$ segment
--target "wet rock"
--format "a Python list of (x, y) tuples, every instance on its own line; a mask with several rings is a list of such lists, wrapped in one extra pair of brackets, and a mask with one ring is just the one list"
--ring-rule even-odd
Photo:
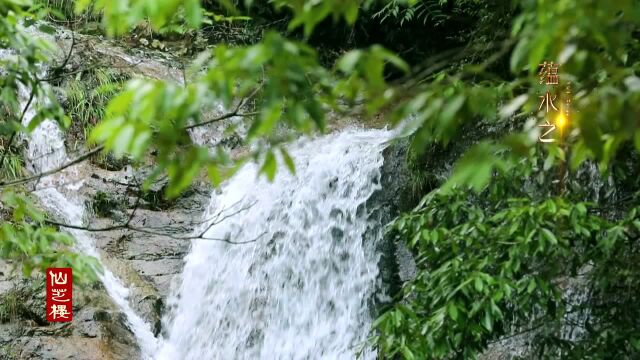
[[(384, 226), (402, 212), (411, 209), (419, 199), (415, 198), (412, 188), (411, 174), (406, 161), (409, 142), (405, 138), (392, 142), (383, 152), (384, 162), (381, 170), (379, 180), (383, 189), (373, 194), (367, 202), (366, 207), (373, 210), (371, 217)], [(386, 234), (379, 246), (380, 257), (379, 264), (381, 282), (383, 287), (378, 295), (377, 303), (378, 307), (383, 306), (396, 294), (400, 291), (403, 282), (411, 278), (412, 272), (415, 273), (415, 262), (410, 252), (403, 243)], [(371, 231), (383, 231), (380, 229), (371, 229)], [(374, 177), (372, 181), (378, 181), (378, 177)]]
[(74, 314), (75, 327), (74, 331), (74, 335), (84, 337), (95, 338), (101, 335), (101, 330), (96, 320), (99, 320), (99, 316), (96, 315), (97, 310), (90, 308), (84, 308), (86, 309), (81, 309), (78, 313)]
[[(94, 199), (98, 193), (101, 201), (86, 204), (87, 208), (94, 208), (95, 213), (85, 223), (94, 228), (117, 226), (112, 230), (92, 233), (104, 264), (130, 288), (129, 300), (133, 309), (152, 326), (157, 335), (161, 329), (161, 318), (172, 281), (182, 270), (184, 256), (188, 252), (190, 241), (177, 238), (189, 234), (199, 221), (204, 205), (208, 200), (209, 190), (207, 184), (199, 184), (177, 199), (166, 199), (163, 195), (167, 185), (167, 179), (156, 181), (135, 207), (139, 193), (138, 183), (147, 177), (150, 171), (142, 160), (141, 170), (132, 170), (128, 160), (105, 154), (78, 165), (79, 188), (76, 192), (85, 199)], [(140, 359), (140, 350), (123, 314), (99, 283), (87, 288), (74, 288), (74, 319), (72, 323), (50, 324), (46, 322), (43, 276), (25, 281), (10, 277), (5, 262), (0, 262), (0, 353), (0, 359)], [(184, 78), (181, 70), (171, 64), (171, 59), (152, 51), (132, 55), (111, 41), (78, 34), (72, 57), (63, 71), (70, 72), (94, 64), (110, 68), (127, 69), (125, 75), (135, 75), (181, 82)], [(73, 38), (68, 30), (60, 29), (52, 40), (60, 46), (57, 56), (65, 57)], [(224, 133), (222, 140), (230, 149), (240, 146), (240, 136), (235, 133)], [(52, 83), (60, 103), (68, 102), (60, 80)], [(86, 144), (67, 144), (70, 156), (86, 151)], [(137, 228), (151, 231), (146, 233), (116, 227), (128, 222)], [(57, 77), (56, 69), (52, 69), (50, 76)], [(6, 213), (0, 206), (0, 218)], [(92, 33), (85, 25), (84, 33)]]
[(116, 157), (113, 153), (109, 152), (105, 154), (102, 153), (90, 159), (91, 163), (102, 169), (113, 171), (118, 171), (122, 170), (132, 162), (127, 156)]
[[(30, 279), (13, 278), (9, 279), (12, 284), (9, 294), (21, 294), (21, 301), (16, 304), (15, 314), (9, 319), (4, 319), (0, 325), (0, 359), (76, 359), (80, 360), (91, 359), (131, 359), (139, 357), (139, 351), (134, 338), (125, 321), (124, 315), (117, 310), (102, 288), (82, 288), (74, 287), (74, 321), (67, 323), (48, 323), (38, 317), (44, 317), (44, 276), (37, 276)], [(4, 293), (3, 304), (8, 304)]]

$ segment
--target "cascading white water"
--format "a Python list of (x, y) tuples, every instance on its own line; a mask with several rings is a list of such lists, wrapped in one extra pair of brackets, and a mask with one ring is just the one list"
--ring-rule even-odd
[[(83, 225), (85, 210), (82, 200), (69, 194), (69, 190), (76, 190), (78, 185), (71, 182), (66, 184), (74, 171), (73, 167), (38, 180), (34, 193), (46, 209), (70, 225), (79, 226)], [(57, 168), (68, 161), (64, 145), (62, 133), (57, 124), (50, 120), (44, 120), (29, 136), (26, 156), (29, 169), (35, 173), (40, 173)], [(127, 299), (129, 291), (113, 273), (103, 266), (103, 271), (99, 278), (110, 296), (125, 315), (132, 331), (136, 337), (142, 350), (143, 357), (149, 357), (155, 350), (157, 346), (157, 341), (147, 324), (135, 313), (129, 304)], [(85, 255), (93, 256), (100, 260), (99, 254), (90, 235), (85, 231), (73, 229), (67, 230), (76, 240), (76, 248)], [(23, 125), (28, 125), (35, 115), (36, 102), (28, 108), (23, 119)], [(25, 87), (20, 89), (21, 108), (25, 107), (29, 93)]]
[[(353, 359), (368, 334), (372, 316), (368, 305), (377, 286), (378, 264), (377, 244), (382, 236), (379, 224), (370, 217), (372, 209), (367, 208), (367, 201), (374, 192), (380, 189), (380, 169), (383, 161), (382, 152), (390, 133), (382, 130), (349, 130), (341, 133), (310, 140), (302, 140), (290, 149), (296, 164), (295, 177), (281, 166), (273, 183), (257, 176), (257, 165), (251, 164), (244, 167), (217, 192), (213, 193), (205, 217), (206, 221), (197, 233), (207, 229), (205, 237), (224, 239), (234, 242), (256, 241), (245, 244), (232, 244), (210, 240), (194, 240), (179, 285), (169, 301), (168, 335), (156, 359)], [(365, 360), (376, 357), (369, 348), (363, 351)]]

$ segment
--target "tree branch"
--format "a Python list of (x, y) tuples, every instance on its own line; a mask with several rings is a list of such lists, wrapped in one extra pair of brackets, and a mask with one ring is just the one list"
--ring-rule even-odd
[(138, 62), (125, 65), (121, 65), (119, 66), (115, 65), (97, 64), (83, 68), (77, 69), (73, 71), (42, 79), (38, 79), (39, 81), (44, 82), (49, 82), (61, 79), (65, 77), (77, 74), (82, 72), (87, 71), (93, 70), (101, 68), (118, 69), (123, 69), (136, 67), (142, 63), (142, 60), (138, 61)]
[[(104, 149), (104, 145), (100, 145), (92, 150), (65, 164), (57, 168), (31, 176), (11, 181), (0, 182), (0, 188), (26, 183), (33, 180), (40, 180), (42, 177), (51, 175), (87, 159), (98, 152)], [(240, 109), (247, 101), (255, 96), (261, 88), (257, 87), (248, 95), (240, 100), (232, 112), (228, 113), (207, 121), (182, 127), (186, 130), (216, 122), (236, 116), (240, 116), (245, 117), (257, 115), (257, 112), (245, 113), (240, 113)], [(22, 115), (21, 121), (33, 98), (33, 93)], [(39, 81), (48, 81), (53, 80), (50, 78), (48, 79), (37, 80)], [(62, 76), (69, 76), (72, 73), (67, 73)], [(1, 160), (4, 161), (5, 150)], [(0, 162), (0, 169), (2, 165), (2, 162)]]
[(189, 125), (184, 127), (183, 129), (187, 130), (202, 126), (203, 126), (229, 118), (236, 116), (247, 117), (253, 116), (259, 113), (256, 112), (246, 113), (239, 113), (239, 111), (242, 106), (248, 100), (254, 97), (260, 89), (258, 86), (254, 91), (245, 97), (240, 100), (232, 112), (222, 115), (213, 119), (198, 123)]
[[(199, 237), (203, 237), (208, 230), (212, 227), (220, 223), (229, 218), (238, 214), (243, 211), (247, 210), (257, 203), (253, 201), (253, 203), (234, 212), (230, 214), (224, 216), (220, 219), (213, 220), (206, 228), (202, 230), (198, 236)], [(217, 216), (221, 216), (222, 212), (223, 211), (219, 212)]]
[(40, 178), (54, 174), (67, 168), (83, 161), (102, 150), (105, 146), (101, 145), (82, 155), (71, 161), (56, 168), (31, 176), (11, 181), (0, 182), (0, 188), (21, 184), (29, 182), (33, 180), (39, 180)]
[(80, 230), (91, 232), (101, 232), (117, 230), (129, 230), (142, 233), (165, 237), (178, 240), (206, 240), (223, 242), (231, 244), (246, 244), (255, 242), (265, 235), (266, 231), (251, 240), (235, 242), (225, 238), (212, 238), (201, 236), (179, 236), (155, 231), (126, 224), (122, 224), (100, 228), (93, 228), (62, 223), (50, 220), (45, 220), (46, 223), (50, 225), (59, 226), (65, 228)]
[[(60, 171), (85, 160), (100, 151), (104, 149), (104, 145), (101, 145), (67, 163), (62, 165), (59, 167), (39, 174), (11, 181), (0, 181), (0, 188), (26, 183), (33, 180), (38, 180), (45, 176), (48, 176)], [(246, 100), (254, 95), (258, 91), (257, 90), (253, 93), (241, 100), (232, 112), (220, 116), (214, 119), (199, 123), (190, 125), (182, 128), (186, 130), (202, 126), (236, 116), (252, 116), (258, 113), (239, 113), (239, 109)], [(3, 153), (2, 162), (4, 159), (4, 155)], [(4, 153), (6, 154), (6, 149)], [(0, 167), (1, 169), (1, 162)]]
[[(105, 227), (97, 228), (67, 224), (51, 220), (45, 220), (46, 224), (72, 229), (94, 232), (102, 232), (118, 230), (129, 230), (142, 233), (165, 237), (178, 240), (196, 240), (198, 239), (225, 242), (231, 244), (246, 244), (254, 242), (266, 234), (266, 231), (251, 240), (238, 242), (232, 241), (227, 238), (217, 238), (205, 237), (205, 233), (213, 226), (221, 223), (227, 219), (251, 208), (256, 202), (245, 206), (234, 212), (221, 217), (226, 209), (223, 209), (211, 218), (203, 221), (203, 223), (211, 221), (206, 228), (194, 236), (179, 236), (164, 232), (157, 231), (147, 228), (136, 227), (130, 224), (133, 219), (138, 208), (139, 202), (142, 195), (142, 191), (140, 191), (133, 209), (126, 222), (119, 224)], [(239, 202), (236, 202), (233, 206)]]
[(72, 55), (74, 47), (75, 47), (76, 43), (76, 42), (75, 32), (72, 25), (71, 30), (72, 42), (69, 50), (66, 57), (62, 63), (51, 71), (54, 72), (59, 71), (64, 69), (68, 63)]

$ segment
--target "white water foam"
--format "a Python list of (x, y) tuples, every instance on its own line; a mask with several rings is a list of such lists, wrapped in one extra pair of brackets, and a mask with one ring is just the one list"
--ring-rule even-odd
[[(242, 245), (210, 240), (194, 240), (179, 284), (169, 301), (170, 309), (164, 324), (168, 326), (168, 336), (156, 357), (164, 359), (353, 359), (367, 337), (372, 317), (368, 305), (377, 286), (378, 256), (375, 249), (382, 236), (379, 224), (371, 219), (367, 201), (374, 192), (380, 189), (380, 170), (383, 160), (382, 151), (391, 133), (381, 130), (350, 130), (316, 139), (299, 141), (290, 151), (296, 164), (296, 175), (292, 177), (282, 165), (273, 184), (258, 176), (256, 164), (247, 165), (217, 192), (213, 193), (204, 219), (208, 219), (196, 233), (207, 229), (205, 237), (239, 242), (256, 241)], [(363, 359), (372, 359), (376, 356), (371, 349), (364, 348)]]

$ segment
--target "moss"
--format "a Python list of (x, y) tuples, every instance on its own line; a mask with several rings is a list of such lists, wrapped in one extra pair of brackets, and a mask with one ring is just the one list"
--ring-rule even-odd
[(18, 354), (18, 353), (12, 346), (8, 345), (0, 345), (0, 357), (1, 359), (10, 360), (15, 360), (19, 359)]
[(178, 198), (168, 198), (165, 196), (166, 184), (159, 189), (155, 190), (151, 189), (143, 193), (141, 198), (144, 202), (142, 207), (147, 209), (156, 211), (165, 210), (169, 209), (175, 205), (178, 199), (190, 196), (194, 192), (193, 188), (189, 188), (182, 193), (180, 195)]
[(125, 156), (118, 158), (110, 152), (108, 153), (102, 153), (90, 159), (90, 162), (100, 168), (111, 171), (119, 171), (123, 169), (127, 165), (132, 164), (131, 159)]
[(80, 14), (76, 13), (75, 9), (77, 0), (36, 0), (32, 2), (36, 5), (41, 5), (48, 8), (51, 17), (55, 18), (64, 22), (72, 22), (76, 28), (82, 29), (84, 25), (91, 22), (95, 22), (100, 20), (100, 14), (94, 11), (93, 8), (94, 1), (89, 2), (87, 10)]
[(112, 195), (102, 191), (98, 191), (94, 196), (92, 203), (92, 208), (95, 214), (99, 217), (107, 217), (111, 216), (114, 211), (124, 211), (126, 205), (123, 200), (118, 199)]

